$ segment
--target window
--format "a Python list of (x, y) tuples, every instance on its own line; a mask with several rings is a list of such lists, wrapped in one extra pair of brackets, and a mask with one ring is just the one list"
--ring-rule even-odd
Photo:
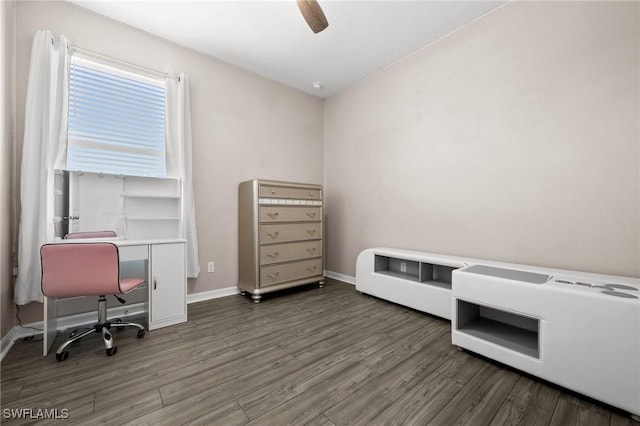
[(164, 81), (151, 78), (73, 55), (71, 62), (69, 88), (69, 104), (67, 170), (90, 172), (135, 176), (166, 177), (165, 88)]

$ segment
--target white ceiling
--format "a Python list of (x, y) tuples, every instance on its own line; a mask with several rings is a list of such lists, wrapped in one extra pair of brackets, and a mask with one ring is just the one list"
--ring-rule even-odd
[[(68, 0), (83, 7), (266, 77), (321, 97), (327, 97), (393, 63), (506, 2), (478, 0), (464, 1), (388, 1), (366, 0), (353, 1), (319, 0), (330, 26), (319, 34), (314, 34), (303, 19), (294, 0), (230, 1), (180, 1), (176, 0), (118, 1)], [(313, 90), (312, 82), (322, 82), (322, 90)]]

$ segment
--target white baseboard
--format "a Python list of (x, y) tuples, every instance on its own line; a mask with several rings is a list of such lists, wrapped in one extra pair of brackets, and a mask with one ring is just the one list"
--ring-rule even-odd
[(330, 278), (350, 284), (355, 285), (356, 283), (356, 279), (355, 277), (331, 271), (325, 270), (324, 272), (324, 276)]
[(41, 334), (42, 333), (35, 330), (23, 328), (18, 326), (14, 326), (2, 339), (0, 342), (0, 360), (4, 359), (5, 356), (11, 348), (16, 340), (33, 335)]
[[(17, 340), (27, 337), (41, 335), (44, 325), (42, 321), (26, 324), (22, 327), (18, 326), (14, 326), (0, 341), (0, 359), (1, 361)], [(60, 331), (71, 328), (84, 326), (88, 324), (94, 324), (97, 320), (97, 311), (88, 312), (57, 318), (57, 330)], [(240, 293), (237, 286), (224, 288), (187, 295), (187, 304), (234, 295)], [(107, 312), (108, 318), (124, 318), (141, 315), (145, 315), (145, 303), (134, 304), (109, 308)]]
[[(0, 359), (1, 361), (11, 348), (16, 340), (27, 337), (42, 334), (43, 322), (39, 321), (34, 323), (26, 324), (22, 327), (18, 326), (13, 327), (0, 341)], [(59, 331), (74, 327), (79, 327), (85, 325), (95, 323), (97, 313), (93, 311), (89, 312), (57, 318), (57, 330)], [(229, 287), (202, 292), (187, 295), (187, 304), (194, 303), (239, 294), (239, 289), (237, 286)], [(123, 318), (145, 314), (144, 303), (138, 303), (130, 305), (113, 307), (108, 309), (108, 318), (118, 317)], [(355, 285), (355, 278), (345, 275), (329, 271), (325, 271), (325, 276)], [(35, 327), (40, 330), (34, 330)]]
[[(232, 287), (229, 287), (202, 292), (190, 294), (187, 295), (187, 304), (195, 303), (214, 299), (239, 294), (240, 290), (236, 285)], [(323, 276), (334, 279), (350, 284), (355, 285), (355, 277), (350, 276), (330, 271), (325, 270)]]
[(232, 286), (234, 287), (229, 287), (202, 292), (190, 294), (187, 295), (187, 304), (189, 304), (209, 300), (224, 297), (234, 295), (239, 293), (240, 291), (237, 286)]
[[(27, 337), (41, 335), (44, 327), (43, 321), (40, 321), (32, 323), (26, 324), (22, 327), (18, 326), (14, 326), (2, 339), (0, 343), (0, 359), (1, 361), (17, 340)], [(57, 318), (57, 331), (60, 331), (71, 328), (77, 328), (97, 322), (97, 311), (88, 312)], [(144, 302), (129, 305), (112, 307), (107, 310), (108, 318), (126, 318), (145, 314)]]

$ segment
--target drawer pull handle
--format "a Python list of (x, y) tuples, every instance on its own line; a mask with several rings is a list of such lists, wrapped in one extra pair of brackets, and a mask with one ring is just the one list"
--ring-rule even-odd
[(279, 232), (277, 231), (275, 232), (270, 232), (266, 234), (273, 239), (277, 238), (279, 236)]
[(307, 212), (306, 215), (311, 218), (314, 218), (316, 216), (316, 212)]
[(307, 270), (311, 272), (315, 271), (317, 268), (317, 266), (315, 265), (313, 266), (311, 266), (307, 267)]
[(316, 231), (316, 229), (309, 229), (305, 231), (310, 235), (314, 235)]
[(313, 192), (309, 192), (309, 196), (312, 197), (314, 196), (314, 193)]
[(316, 248), (314, 247), (310, 248), (307, 248), (307, 251), (310, 253), (314, 253), (316, 250)]
[(279, 214), (279, 212), (270, 212), (266, 214), (270, 217), (272, 218), (270, 219), (275, 219)]
[(271, 273), (267, 274), (268, 277), (272, 279), (276, 279), (279, 275), (279, 272), (274, 272), (276, 273)]
[(272, 194), (276, 194), (276, 190), (274, 189), (272, 189), (271, 192)]
[(274, 251), (276, 252), (267, 253), (267, 257), (268, 256), (272, 258), (278, 257), (279, 253), (278, 251)]

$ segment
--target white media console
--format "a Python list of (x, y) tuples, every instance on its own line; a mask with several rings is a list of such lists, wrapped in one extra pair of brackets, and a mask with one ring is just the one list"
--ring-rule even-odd
[(358, 256), (356, 268), (356, 290), (451, 320), (453, 344), (495, 360), (629, 412), (637, 421), (640, 414), (640, 279), (578, 272), (387, 248), (366, 249)]

